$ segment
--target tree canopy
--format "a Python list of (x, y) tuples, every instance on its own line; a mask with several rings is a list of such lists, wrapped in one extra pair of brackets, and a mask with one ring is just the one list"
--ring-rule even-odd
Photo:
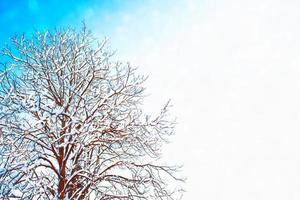
[(161, 148), (168, 138), (174, 132), (174, 122), (168, 115), (168, 103), (158, 115), (153, 117), (144, 113), (141, 105), (144, 98), (144, 85), (145, 77), (137, 74), (136, 69), (127, 63), (118, 62), (113, 59), (113, 53), (108, 47), (106, 40), (98, 41), (84, 26), (81, 30), (63, 29), (35, 33), (30, 37), (22, 36), (13, 38), (11, 43), (3, 48), (0, 52), (0, 66), (1, 70), (0, 79), (0, 197), (7, 199), (97, 199), (105, 200), (114, 199), (173, 199), (177, 197), (178, 188), (168, 186), (167, 181), (171, 179), (180, 180), (173, 174), (179, 168), (160, 164)]

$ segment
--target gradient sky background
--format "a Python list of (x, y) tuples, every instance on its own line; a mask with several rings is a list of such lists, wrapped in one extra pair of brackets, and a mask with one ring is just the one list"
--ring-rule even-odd
[(83, 19), (89, 28), (100, 38), (108, 35), (112, 49), (117, 49), (117, 59), (130, 62), (139, 68), (140, 73), (150, 75), (146, 85), (149, 96), (145, 102), (145, 109), (149, 112), (158, 112), (160, 108), (168, 99), (172, 99), (173, 107), (172, 114), (178, 117), (178, 126), (172, 143), (165, 148), (165, 159), (170, 163), (184, 163), (184, 173), (187, 177), (185, 200), (199, 199), (212, 200), (264, 200), (268, 199), (279, 200), (285, 199), (292, 200), (300, 199), (300, 72), (300, 2), (296, 0), (173, 0), (114, 0), (68, 1), (50, 0), (46, 1), (38, 0), (11, 1), (0, 0), (0, 45), (4, 44), (8, 37), (16, 33), (29, 32), (33, 30), (65, 26), (79, 27)]

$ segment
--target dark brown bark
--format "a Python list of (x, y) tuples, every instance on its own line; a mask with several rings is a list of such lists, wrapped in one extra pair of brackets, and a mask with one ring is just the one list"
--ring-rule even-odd
[(65, 198), (65, 191), (64, 193), (66, 182), (66, 170), (64, 166), (63, 165), (60, 171), (60, 176), (58, 188), (58, 192), (59, 198), (60, 200), (64, 200)]

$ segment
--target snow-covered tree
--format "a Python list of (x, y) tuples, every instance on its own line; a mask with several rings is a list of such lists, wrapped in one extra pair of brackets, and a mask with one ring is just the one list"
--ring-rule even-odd
[(53, 31), (37, 32), (29, 38), (23, 36), (13, 38), (11, 44), (4, 47), (0, 54), (0, 181), (0, 199), (99, 199), (103, 200), (116, 199), (173, 199), (179, 188), (169, 187), (167, 183), (170, 177), (176, 180), (182, 180), (173, 176), (178, 167), (173, 167), (161, 165), (159, 159), (161, 155), (161, 145), (166, 142), (167, 137), (173, 133), (174, 121), (170, 120), (167, 113), (168, 105), (163, 108), (158, 116), (152, 117), (145, 114), (141, 108), (141, 104), (144, 97), (143, 76), (136, 75), (136, 70), (129, 65), (113, 61), (112, 57), (113, 53), (107, 48), (106, 41), (98, 42), (85, 27), (78, 31), (71, 29), (65, 29)]

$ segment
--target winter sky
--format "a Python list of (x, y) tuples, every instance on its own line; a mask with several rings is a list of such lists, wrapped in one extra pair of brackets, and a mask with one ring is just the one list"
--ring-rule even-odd
[(116, 59), (130, 61), (132, 65), (139, 66), (139, 72), (149, 76), (146, 86), (149, 96), (145, 102), (145, 110), (156, 113), (169, 98), (174, 106), (170, 112), (178, 118), (178, 125), (171, 143), (165, 149), (165, 159), (170, 163), (184, 164), (183, 173), (187, 178), (184, 200), (265, 200), (300, 199), (300, 25), (300, 1), (296, 0), (134, 0), (79, 0), (75, 1), (47, 0), (0, 0), (0, 45), (4, 44), (8, 37), (16, 33), (29, 32), (33, 30), (66, 26), (80, 27), (83, 19), (87, 25), (100, 39), (107, 36), (113, 49), (117, 49)]

